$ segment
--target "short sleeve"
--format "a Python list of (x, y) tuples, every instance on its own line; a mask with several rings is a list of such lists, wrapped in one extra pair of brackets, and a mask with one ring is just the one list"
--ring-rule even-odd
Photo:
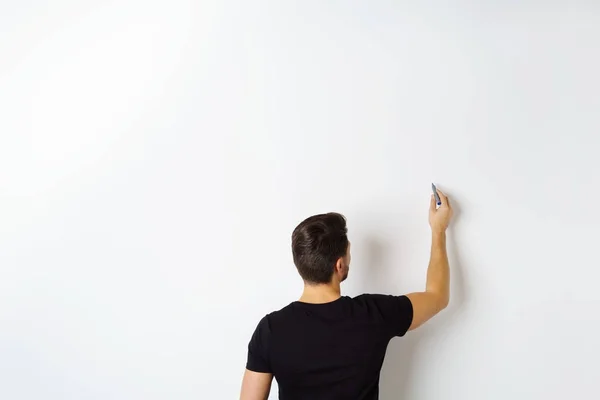
[(259, 323), (253, 334), (248, 346), (248, 355), (246, 369), (256, 372), (270, 373), (272, 372), (270, 364), (269, 355), (270, 327), (267, 315)]
[(388, 329), (392, 337), (399, 336), (404, 336), (412, 324), (413, 316), (413, 307), (409, 298), (406, 296), (376, 295), (365, 295), (375, 308), (383, 322)]

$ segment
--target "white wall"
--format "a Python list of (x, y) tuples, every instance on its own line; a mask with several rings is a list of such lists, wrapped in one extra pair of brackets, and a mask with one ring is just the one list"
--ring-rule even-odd
[(297, 299), (302, 286), (291, 261), (290, 234), (296, 223), (310, 214), (335, 210), (348, 216), (354, 259), (345, 294), (368, 292), (402, 293), (423, 288), (429, 246), (426, 213), (431, 180), (447, 190), (459, 211), (450, 240), (453, 275), (453, 297), (450, 309), (426, 327), (390, 344), (381, 382), (383, 399), (523, 399), (596, 398), (600, 350), (598, 232), (600, 94), (600, 5), (572, 2), (463, 2), (337, 1), (117, 1), (100, 3), (66, 1), (2, 1), (0, 10), (0, 399), (236, 399), (249, 337), (260, 317)]

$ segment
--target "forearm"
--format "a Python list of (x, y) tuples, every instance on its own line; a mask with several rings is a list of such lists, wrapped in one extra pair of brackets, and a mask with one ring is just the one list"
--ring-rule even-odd
[(439, 296), (441, 308), (445, 307), (449, 301), (449, 279), (450, 281), (449, 265), (446, 247), (446, 236), (445, 232), (436, 232), (434, 231), (432, 235), (432, 241), (430, 261), (427, 273), (426, 291), (435, 294)]

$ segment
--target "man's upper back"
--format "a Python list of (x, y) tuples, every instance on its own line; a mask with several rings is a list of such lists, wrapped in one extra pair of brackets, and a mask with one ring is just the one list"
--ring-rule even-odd
[(268, 315), (261, 320), (249, 344), (247, 370), (272, 373), (278, 381), (280, 400), (346, 400), (370, 400), (378, 398), (379, 375), (389, 340), (395, 336), (403, 336), (411, 325), (413, 314), (411, 302), (406, 296), (362, 295), (355, 298), (341, 297), (337, 300), (326, 304), (313, 304), (294, 302), (282, 309)]

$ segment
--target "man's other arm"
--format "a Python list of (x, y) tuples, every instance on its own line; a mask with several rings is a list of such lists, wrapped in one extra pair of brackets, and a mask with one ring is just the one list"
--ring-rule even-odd
[(449, 302), (449, 265), (446, 248), (446, 230), (452, 216), (452, 210), (447, 197), (439, 189), (438, 192), (442, 205), (437, 209), (435, 199), (432, 195), (430, 206), (429, 220), (432, 231), (432, 240), (430, 261), (427, 273), (426, 291), (413, 293), (407, 295), (411, 302), (413, 307), (413, 319), (409, 329), (412, 330), (422, 325), (445, 308)]
[(267, 400), (270, 392), (273, 375), (270, 373), (257, 372), (246, 369), (243, 379), (240, 400)]
[(243, 400), (266, 400), (269, 396), (273, 375), (270, 363), (270, 353), (271, 331), (268, 315), (261, 319), (261, 320), (256, 328), (248, 345), (248, 355), (245, 373), (243, 378), (240, 399)]

